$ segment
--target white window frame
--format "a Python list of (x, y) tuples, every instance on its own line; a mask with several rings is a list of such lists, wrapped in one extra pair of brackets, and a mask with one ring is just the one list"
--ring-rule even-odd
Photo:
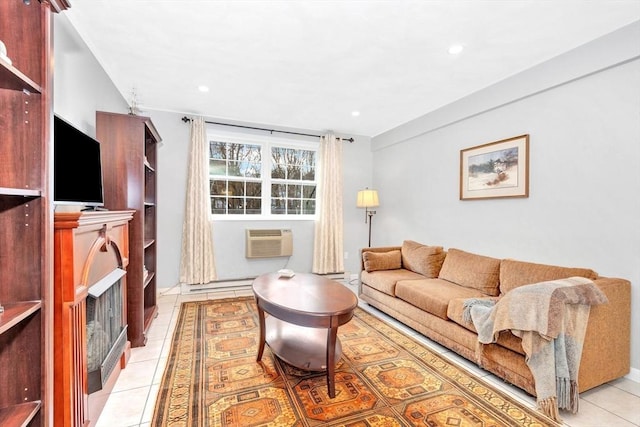
[(271, 214), (271, 150), (272, 146), (316, 151), (316, 164), (315, 181), (316, 189), (319, 185), (319, 175), (321, 166), (319, 152), (320, 140), (299, 140), (279, 135), (271, 135), (267, 136), (240, 132), (228, 132), (207, 126), (206, 134), (207, 138), (207, 170), (209, 163), (209, 143), (213, 140), (232, 143), (261, 145), (262, 154), (262, 164), (261, 171), (262, 193), (261, 202), (262, 214), (251, 215), (243, 214), (216, 214), (210, 213), (210, 218), (216, 221), (253, 221), (276, 220), (316, 220), (319, 208), (319, 202), (316, 190), (316, 205), (314, 214)]

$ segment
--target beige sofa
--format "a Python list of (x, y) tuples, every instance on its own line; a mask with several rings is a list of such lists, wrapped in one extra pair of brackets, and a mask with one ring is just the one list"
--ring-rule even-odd
[(478, 363), (485, 369), (535, 396), (535, 383), (524, 357), (520, 339), (508, 331), (501, 333), (496, 343), (484, 346), (480, 359), (476, 360), (477, 335), (472, 324), (463, 320), (464, 301), (470, 298), (499, 297), (514, 288), (522, 285), (579, 276), (591, 279), (606, 296), (608, 303), (591, 307), (584, 343), (578, 378), (579, 393), (628, 374), (630, 370), (630, 282), (624, 279), (601, 277), (594, 271), (586, 268), (571, 268), (489, 257), (454, 249), (445, 250), (438, 246), (429, 246), (407, 240), (400, 246), (361, 249), (362, 268), (360, 279), (359, 295), (362, 300), (397, 319), (415, 330), (470, 360)]

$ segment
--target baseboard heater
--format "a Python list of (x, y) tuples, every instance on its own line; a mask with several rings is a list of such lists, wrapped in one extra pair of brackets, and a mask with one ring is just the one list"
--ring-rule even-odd
[(245, 238), (246, 244), (246, 249), (245, 254), (246, 258), (266, 258), (292, 256), (293, 244), (292, 231), (289, 229), (246, 229), (246, 234)]

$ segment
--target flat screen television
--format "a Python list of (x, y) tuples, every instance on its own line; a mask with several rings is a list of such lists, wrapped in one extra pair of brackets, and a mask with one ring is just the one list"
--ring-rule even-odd
[(90, 209), (96, 209), (104, 205), (101, 156), (99, 141), (89, 136), (59, 116), (54, 115), (54, 178), (53, 182), (54, 192), (54, 204), (83, 205)]

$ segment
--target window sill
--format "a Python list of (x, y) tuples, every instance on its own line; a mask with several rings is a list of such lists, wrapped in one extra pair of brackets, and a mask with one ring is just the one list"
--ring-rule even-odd
[(316, 215), (274, 215), (270, 216), (262, 215), (211, 215), (210, 220), (215, 222), (238, 221), (248, 222), (269, 221), (316, 221)]

